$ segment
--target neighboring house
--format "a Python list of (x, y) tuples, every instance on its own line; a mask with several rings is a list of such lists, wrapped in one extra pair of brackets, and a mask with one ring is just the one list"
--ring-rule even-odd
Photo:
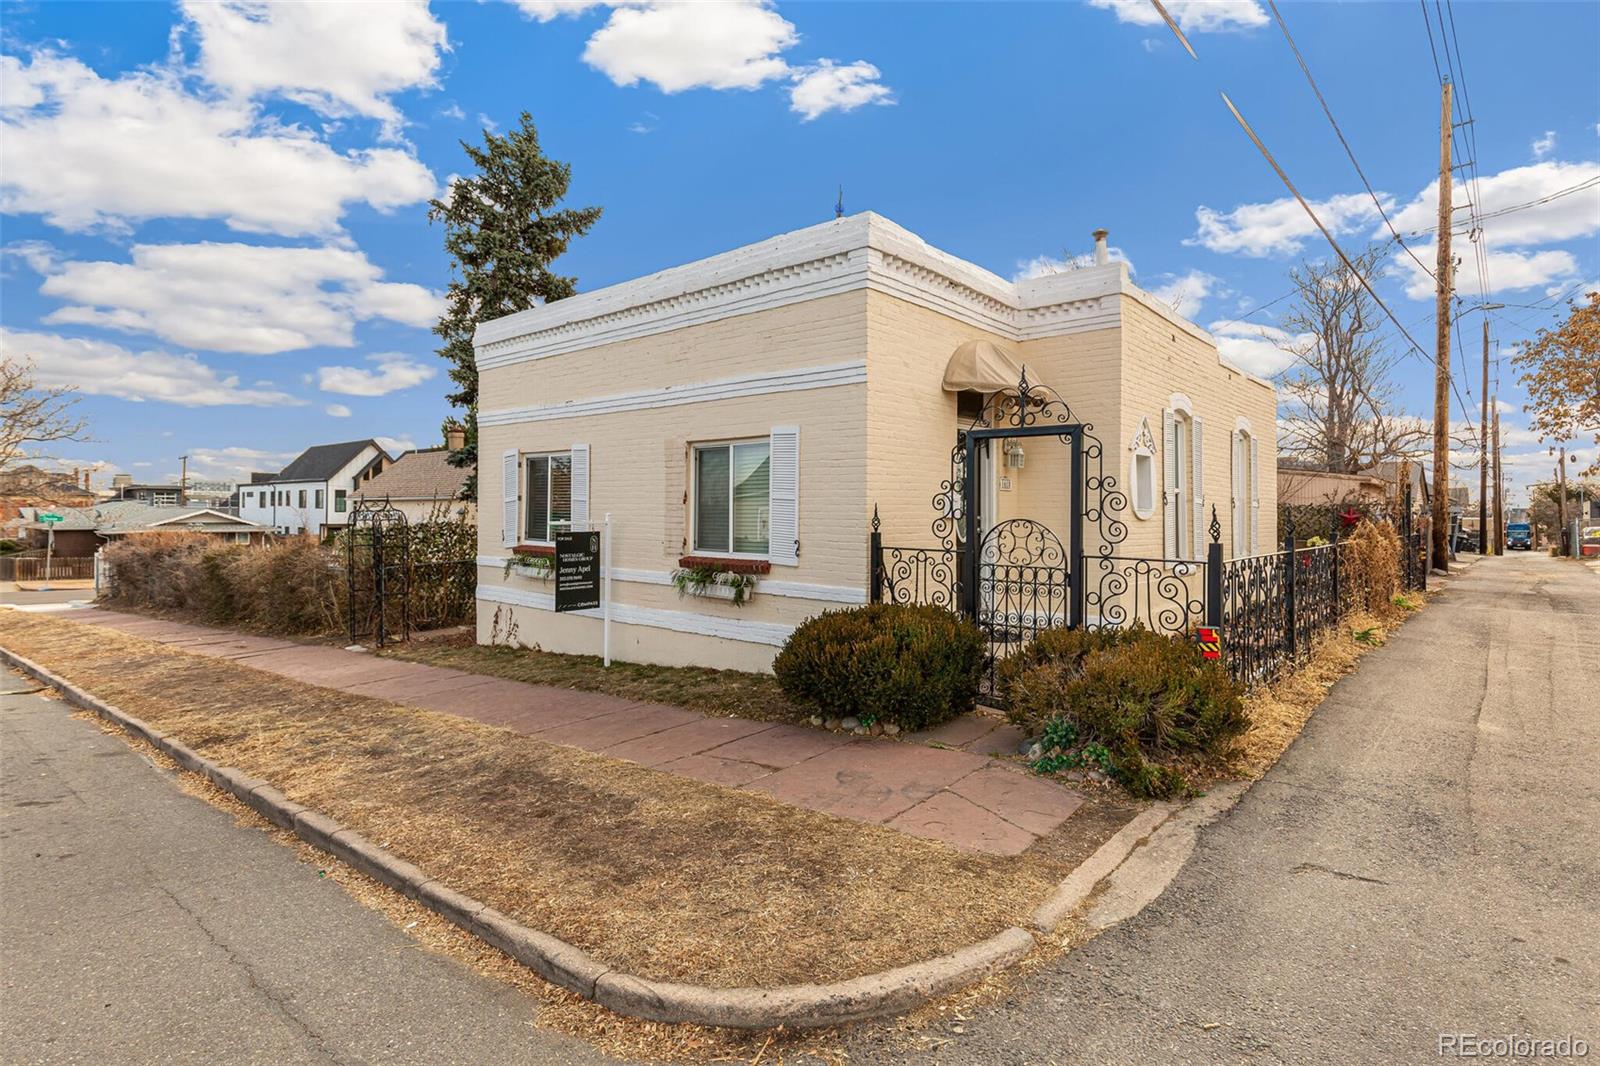
[(1384, 506), (1392, 493), (1392, 480), (1375, 470), (1351, 474), (1287, 466), (1280, 463), (1277, 473), (1279, 506), (1340, 504), (1356, 502), (1378, 507)]
[(320, 538), (347, 525), (354, 495), (389, 466), (390, 459), (381, 446), (371, 439), (314, 446), (308, 449), (277, 474), (258, 480), (254, 473), (250, 484), (240, 486), (239, 516), (282, 534), (305, 533)]
[(158, 506), (136, 501), (113, 501), (86, 508), (37, 508), (26, 514), (23, 528), (27, 531), (31, 547), (44, 549), (51, 526), (36, 519), (39, 513), (50, 510), (62, 516), (63, 521), (54, 524), (54, 552), (61, 557), (88, 556), (107, 543), (124, 537), (155, 533), (191, 533), (215, 536), (234, 543), (260, 543), (269, 532), (256, 524), (215, 509), (195, 506)]
[(25, 465), (0, 471), (0, 499), (7, 501), (14, 507), (29, 506), (36, 503), (42, 506), (86, 506), (95, 503), (95, 493), (88, 487), (89, 471), (75, 468), (69, 472), (43, 469), (32, 465)]
[(455, 430), (447, 435), (446, 443), (442, 447), (409, 451), (396, 458), (388, 468), (362, 486), (352, 499), (370, 502), (384, 501), (403, 513), (410, 523), (447, 519), (463, 513), (468, 523), (476, 520), (475, 502), (458, 499), (468, 473), (464, 468), (453, 466), (447, 461), (450, 452), (461, 447), (461, 430)]
[[(869, 213), (842, 218), (639, 279), (575, 296), (482, 324), (475, 337), (480, 393), (479, 640), (503, 639), (513, 621), (519, 642), (555, 651), (595, 653), (601, 644), (598, 612), (553, 614), (553, 583), (520, 568), (503, 573), (508, 557), (547, 554), (561, 530), (597, 528), (608, 511), (613, 518), (613, 655), (631, 660), (763, 670), (795, 625), (824, 609), (869, 601), (869, 530), (876, 510), (887, 545), (953, 546), (952, 449), (985, 405), (1016, 394), (1024, 365), (1030, 383), (1054, 389), (1101, 444), (1086, 473), (1114, 477), (1127, 502), (1089, 490), (1110, 512), (1087, 522), (1083, 550), (1158, 559), (1203, 560), (1214, 507), (1228, 554), (1269, 551), (1276, 538), (1276, 428), (1274, 387), (1222, 361), (1211, 336), (1132, 283), (1125, 263), (1111, 262), (1100, 230), (1094, 266), (1013, 282), (938, 250), (886, 219)], [(984, 557), (1021, 550), (1003, 540), (1026, 529), (1046, 552), (1070, 543), (1068, 446), (1055, 435), (983, 444), (975, 512)], [(672, 573), (696, 565), (758, 574), (754, 597), (740, 606), (718, 596), (679, 596)]]

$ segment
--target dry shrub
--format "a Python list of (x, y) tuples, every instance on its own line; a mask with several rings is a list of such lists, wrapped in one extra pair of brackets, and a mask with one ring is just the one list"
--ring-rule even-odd
[(1401, 590), (1401, 541), (1394, 527), (1388, 521), (1362, 521), (1343, 538), (1345, 566), (1342, 579), (1348, 582), (1352, 597), (1352, 609), (1378, 615), (1385, 615), (1394, 597)]
[(105, 550), (114, 575), (111, 600), (119, 605), (180, 615), (215, 624), (245, 627), (289, 635), (311, 635), (337, 631), (343, 617), (345, 582), (339, 561), (329, 549), (307, 538), (294, 538), (263, 545), (227, 544), (196, 534), (156, 534), (127, 538)]

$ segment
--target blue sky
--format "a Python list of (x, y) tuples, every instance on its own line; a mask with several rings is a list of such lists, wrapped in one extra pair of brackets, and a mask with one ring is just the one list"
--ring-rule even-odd
[[(60, 449), (64, 459), (152, 479), (175, 475), (181, 453), (199, 477), (275, 468), (310, 443), (378, 435), (398, 447), (436, 442), (447, 384), (429, 332), (449, 270), (424, 203), (464, 163), (457, 141), (531, 111), (548, 152), (573, 166), (572, 202), (604, 206), (604, 219), (559, 264), (586, 290), (830, 218), (840, 184), (848, 211), (870, 209), (1007, 278), (1086, 252), (1099, 225), (1134, 266), (1135, 279), (1217, 334), (1230, 356), (1265, 374), (1287, 361), (1275, 347), (1288, 266), (1328, 251), (1226, 112), (1217, 90), (1226, 90), (1351, 252), (1371, 242), (1383, 225), (1268, 11), (1253, 0), (1168, 1), (1200, 57), (1192, 61), (1144, 0), (1016, 4), (726, 3), (696, 6), (525, 0), (519, 3), (344, 5), (5, 3), (1, 65), (4, 350), (34, 357), (45, 380), (79, 386), (97, 440)], [(1600, 115), (1600, 4), (1458, 3), (1452, 11), (1476, 138), (1476, 191), (1492, 217), (1483, 224), (1489, 298), (1512, 305), (1492, 317), (1499, 352), (1555, 320), (1561, 297), (1600, 280), (1600, 181)], [(1422, 10), (1406, 3), (1284, 3), (1282, 12), (1380, 199), (1403, 233), (1432, 226), (1439, 85)], [(1432, 343), (1432, 286), (1401, 252), (1376, 279), (1382, 296), (1419, 342)], [(1527, 433), (1509, 357), (1499, 368), (1508, 469), (1518, 482), (1549, 475), (1543, 448)], [(1431, 405), (1431, 364), (1409, 357), (1400, 363), (1399, 400), (1417, 414)], [(1457, 382), (1477, 411), (1478, 314), (1462, 319), (1471, 371)], [(1471, 247), (1461, 238), (1463, 308), (1482, 298)], [(1431, 266), (1431, 233), (1409, 241)]]

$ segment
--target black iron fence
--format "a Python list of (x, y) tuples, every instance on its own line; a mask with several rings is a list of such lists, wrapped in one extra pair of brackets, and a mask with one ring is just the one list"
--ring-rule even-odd
[[(1071, 624), (1067, 612), (1072, 597), (1064, 585), (1082, 580), (1085, 628), (1121, 628), (1135, 625), (1180, 638), (1202, 625), (1219, 628), (1224, 660), (1232, 676), (1250, 685), (1266, 682), (1309, 654), (1318, 637), (1336, 627), (1357, 601), (1348, 545), (1335, 529), (1327, 542), (1298, 546), (1291, 527), (1278, 551), (1225, 560), (1215, 515), (1205, 559), (1187, 560), (1109, 555), (1082, 555), (1076, 568), (1051, 569), (1039, 579), (1045, 587), (1029, 590), (1017, 587), (1029, 577), (1024, 570), (1008, 583), (981, 580), (972, 605), (961, 596), (962, 551), (885, 546), (875, 530), (870, 539), (872, 602), (933, 605), (971, 615), (988, 634), (996, 659), (1015, 649), (1017, 632)], [(1422, 524), (1406, 521), (1401, 525), (1401, 583), (1404, 590), (1426, 589), (1429, 544)]]

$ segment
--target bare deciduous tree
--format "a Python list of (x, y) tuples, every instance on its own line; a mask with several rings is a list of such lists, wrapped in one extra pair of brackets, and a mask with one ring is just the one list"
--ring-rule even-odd
[(39, 447), (54, 442), (87, 440), (87, 422), (71, 410), (77, 402), (76, 390), (69, 387), (37, 387), (32, 360), (0, 357), (0, 469), (7, 469), (17, 460), (47, 459), (52, 457), (38, 452)]
[[(1381, 309), (1343, 262), (1305, 262), (1292, 269), (1289, 275), (1297, 291), (1297, 303), (1281, 323), (1289, 338), (1278, 345), (1296, 359), (1280, 380), (1285, 399), (1280, 410), (1279, 451), (1285, 457), (1333, 472), (1352, 473), (1416, 452), (1429, 433), (1423, 421), (1400, 412), (1394, 401), (1391, 374), (1399, 357), (1389, 351), (1379, 331), (1384, 319)], [(1372, 248), (1354, 260), (1355, 268), (1367, 277), (1383, 258), (1381, 250)]]

